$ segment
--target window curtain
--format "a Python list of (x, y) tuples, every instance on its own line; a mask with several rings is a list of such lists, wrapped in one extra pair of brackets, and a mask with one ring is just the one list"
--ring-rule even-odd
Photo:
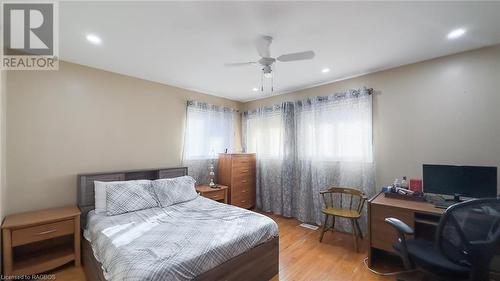
[(186, 124), (182, 160), (183, 165), (187, 166), (189, 175), (196, 179), (198, 183), (209, 183), (209, 166), (213, 162), (216, 172), (218, 154), (227, 151), (232, 151), (234, 128), (234, 110), (230, 108), (214, 105), (196, 101), (188, 101), (187, 106)]
[[(321, 212), (323, 202), (319, 192), (333, 186), (354, 187), (363, 191), (369, 196), (375, 194), (372, 134), (372, 97), (366, 89), (358, 89), (323, 97), (316, 97), (294, 102), (285, 102), (280, 105), (262, 108), (243, 114), (244, 149), (249, 152), (255, 152), (257, 157), (257, 207), (265, 211), (297, 218), (302, 221), (320, 225), (324, 218)], [(350, 222), (337, 219), (336, 228), (350, 232)], [(366, 215), (362, 215), (361, 224), (366, 226)]]

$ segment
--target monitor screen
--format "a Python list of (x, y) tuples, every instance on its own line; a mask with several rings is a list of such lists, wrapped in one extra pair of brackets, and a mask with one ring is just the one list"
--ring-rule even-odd
[(460, 194), (467, 197), (477, 198), (492, 197), (497, 197), (497, 167), (465, 166), (441, 165), (433, 165), (423, 164), (423, 182), (424, 192), (428, 193), (452, 195), (456, 194)]

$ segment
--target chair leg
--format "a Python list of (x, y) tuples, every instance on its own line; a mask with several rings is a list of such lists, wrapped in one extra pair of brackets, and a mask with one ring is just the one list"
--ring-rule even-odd
[(358, 250), (357, 231), (355, 221), (354, 219), (351, 219), (352, 227), (352, 234), (354, 242), (354, 247), (356, 252), (358, 252)]
[(336, 217), (337, 216), (332, 216), (332, 224), (331, 231), (334, 232), (335, 223)]
[(321, 244), (325, 231), (326, 232), (328, 229), (327, 225), (328, 221), (328, 217), (330, 216), (326, 215), (325, 216), (325, 221), (322, 227), (322, 228), (319, 240)]
[(362, 239), (363, 239), (363, 235), (361, 229), (359, 225), (359, 221), (357, 220), (355, 220), (356, 225), (359, 237)]

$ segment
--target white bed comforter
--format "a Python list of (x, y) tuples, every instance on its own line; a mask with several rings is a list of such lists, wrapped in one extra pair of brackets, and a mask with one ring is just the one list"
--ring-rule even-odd
[(93, 211), (89, 213), (87, 227), (85, 231), (85, 238), (90, 241), (96, 258), (101, 262), (106, 280), (114, 281), (146, 281), (189, 280), (221, 264), (278, 235), (278, 227), (272, 219), (260, 214), (236, 207), (220, 203), (198, 196), (196, 199), (164, 208), (154, 208), (113, 216), (108, 216), (97, 214)]

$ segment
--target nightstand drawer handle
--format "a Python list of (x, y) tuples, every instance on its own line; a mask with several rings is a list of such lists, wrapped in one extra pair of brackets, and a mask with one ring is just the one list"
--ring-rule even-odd
[(44, 235), (52, 233), (57, 232), (57, 229), (51, 229), (53, 230), (44, 231), (36, 234), (39, 235)]
[(245, 203), (247, 201), (245, 200), (241, 200), (241, 203)]
[(242, 183), (247, 183), (247, 180), (242, 180)]
[(250, 170), (246, 169), (244, 170), (242, 170), (241, 173), (246, 173)]
[(242, 193), (245, 193), (249, 190), (242, 190)]

